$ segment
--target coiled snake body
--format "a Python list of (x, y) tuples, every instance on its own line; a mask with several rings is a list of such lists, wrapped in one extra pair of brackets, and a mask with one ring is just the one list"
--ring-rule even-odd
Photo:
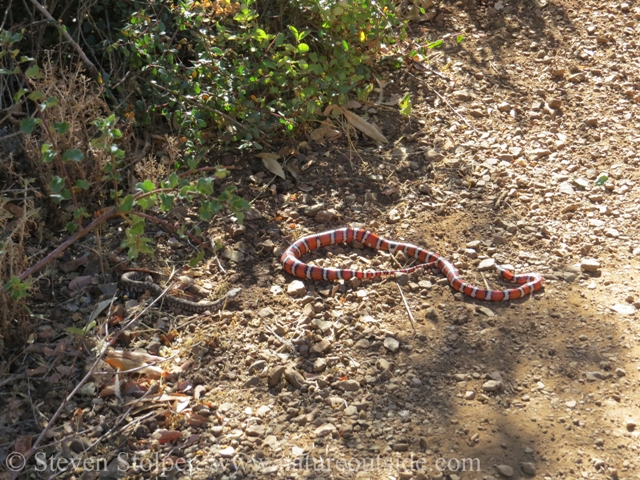
[[(536, 273), (516, 275), (502, 267), (496, 266), (499, 273), (507, 280), (520, 285), (519, 287), (505, 290), (492, 290), (479, 288), (467, 283), (461, 278), (453, 264), (436, 254), (414, 245), (387, 240), (365, 229), (342, 228), (301, 238), (294, 243), (282, 254), (280, 261), (285, 271), (297, 277), (318, 280), (334, 280), (341, 279), (348, 280), (352, 278), (367, 279), (403, 273), (410, 273), (421, 268), (437, 268), (446, 276), (452, 288), (472, 298), (489, 301), (504, 301), (521, 298), (541, 288), (543, 280), (542, 276)], [(422, 263), (408, 268), (393, 270), (372, 270), (364, 271), (345, 269), (325, 268), (306, 264), (299, 260), (303, 254), (324, 246), (346, 243), (351, 245), (354, 241), (374, 249), (379, 249), (393, 254), (402, 250), (408, 257), (416, 259)]]
[[(212, 311), (220, 309), (225, 303), (235, 298), (240, 292), (242, 288), (237, 288), (231, 290), (218, 300), (211, 302), (195, 302), (167, 295), (162, 299), (163, 305), (181, 309), (193, 313), (201, 313), (208, 310)], [(135, 271), (131, 271), (124, 274), (119, 278), (125, 290), (136, 293), (143, 293), (148, 290), (155, 298), (163, 294), (164, 289), (152, 281), (147, 273)]]

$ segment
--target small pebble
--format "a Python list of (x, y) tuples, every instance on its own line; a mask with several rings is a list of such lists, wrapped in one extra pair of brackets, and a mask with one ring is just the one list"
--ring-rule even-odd
[(507, 465), (498, 465), (497, 468), (500, 474), (506, 477), (512, 477), (514, 472), (512, 467), (511, 467)]

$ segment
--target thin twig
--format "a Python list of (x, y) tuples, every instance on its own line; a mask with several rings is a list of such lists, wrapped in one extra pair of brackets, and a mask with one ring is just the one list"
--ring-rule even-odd
[(68, 42), (70, 42), (82, 60), (89, 70), (94, 79), (98, 79), (99, 75), (98, 69), (96, 67), (86, 55), (80, 46), (69, 34), (66, 29), (62, 27), (61, 23), (57, 22), (49, 12), (36, 0), (30, 0), (39, 12), (48, 19), (51, 23), (55, 25)]
[[(139, 216), (146, 219), (150, 220), (163, 226), (173, 231), (173, 232), (177, 232), (179, 229), (166, 221), (157, 217), (140, 212), (136, 212), (135, 215)], [(207, 250), (212, 251), (211, 247), (205, 244), (195, 236), (187, 232), (183, 233), (192, 241), (196, 243), (201, 247)]]
[(485, 276), (483, 272), (480, 272), (481, 275), (484, 283), (487, 290), (491, 290), (491, 289)]
[(294, 354), (296, 353), (295, 349), (292, 343), (278, 335), (272, 328), (265, 324), (264, 323), (265, 328), (269, 330), (269, 332), (273, 334), (283, 345), (290, 349), (290, 351)]
[[(24, 456), (23, 460), (25, 464), (35, 453), (38, 449), (38, 447), (56, 421), (67, 406), (70, 401), (81, 388), (93, 375), (98, 364), (117, 340), (119, 336), (115, 335), (104, 347), (95, 360), (88, 372), (78, 384), (64, 400), (51, 418), (47, 422), (47, 424), (29, 450)], [(161, 298), (163, 298), (170, 287), (168, 287), (143, 310), (122, 327), (122, 331), (126, 330), (132, 326), (143, 314)], [(20, 472), (13, 472), (11, 479), (15, 480)]]
[(96, 227), (108, 219), (115, 216), (119, 213), (119, 208), (118, 206), (110, 208), (85, 227), (79, 230), (48, 255), (31, 267), (20, 274), (18, 278), (23, 281), (34, 273), (42, 268), (56, 258), (60, 257), (68, 247), (90, 232)]
[(399, 284), (395, 283), (397, 285), (401, 295), (408, 314), (409, 316), (410, 322), (414, 331), (414, 333), (417, 333), (413, 320), (414, 320), (414, 318), (411, 311), (407, 301), (401, 288)]
[(455, 80), (448, 77), (444, 75), (438, 71), (428, 66), (423, 64), (423, 62), (414, 61), (414, 64), (419, 66), (419, 68), (421, 68), (442, 78), (448, 81), (455, 83)]
[(423, 81), (419, 78), (409, 72), (406, 72), (410, 75), (420, 81), (430, 90), (434, 93), (463, 121), (466, 125), (480, 135), (481, 132), (474, 127), (449, 103), (447, 99), (440, 94), (427, 83)]

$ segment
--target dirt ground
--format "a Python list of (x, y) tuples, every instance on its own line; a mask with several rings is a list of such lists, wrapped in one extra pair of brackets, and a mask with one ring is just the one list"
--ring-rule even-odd
[[(221, 313), (191, 315), (164, 309), (150, 309), (135, 328), (121, 333), (116, 348), (170, 358), (162, 367), (169, 375), (157, 380), (128, 373), (118, 395), (104, 390), (114, 382), (113, 368), (104, 363), (68, 407), (45, 440), (44, 458), (29, 461), (29, 478), (83, 478), (127, 476), (131, 478), (304, 478), (343, 479), (640, 478), (640, 232), (640, 44), (640, 8), (632, 2), (502, 1), (441, 4), (433, 21), (411, 23), (414, 46), (445, 36), (444, 48), (428, 50), (428, 62), (407, 63), (398, 71), (379, 74), (388, 81), (382, 99), (410, 92), (414, 108), (408, 120), (395, 106), (367, 105), (353, 111), (378, 125), (391, 144), (382, 148), (345, 124), (335, 141), (291, 143), (297, 179), (274, 180), (259, 158), (223, 159), (234, 166), (233, 181), (245, 198), (257, 198), (242, 228), (227, 218), (205, 228), (203, 236), (221, 240), (226, 250), (191, 272), (206, 292), (242, 286), (241, 296)], [(40, 278), (40, 291), (30, 308), (43, 317), (29, 351), (4, 364), (12, 368), (3, 381), (0, 439), (6, 463), (16, 436), (37, 435), (92, 360), (76, 354), (100, 345), (98, 341), (80, 343), (65, 331), (70, 324), (81, 328), (98, 301), (97, 289), (74, 293), (66, 287), (76, 276), (95, 275), (100, 286), (116, 279), (100, 277), (100, 262), (90, 256), (88, 263)], [(296, 280), (280, 268), (278, 255), (298, 237), (344, 226), (363, 227), (389, 239), (414, 243), (453, 260), (465, 279), (477, 285), (501, 285), (493, 271), (479, 272), (477, 267), (486, 259), (513, 266), (518, 273), (537, 272), (545, 277), (544, 289), (522, 300), (500, 303), (474, 301), (452, 291), (439, 273), (421, 271), (392, 280), (333, 283)], [(396, 269), (407, 260), (377, 252), (338, 245), (303, 257), (320, 266)], [(182, 266), (195, 252), (187, 243), (159, 230), (156, 258), (129, 265), (167, 271)], [(76, 467), (62, 472), (52, 460), (105, 458), (109, 468)], [(122, 234), (115, 223), (101, 241), (113, 268)], [(65, 266), (97, 246), (95, 235), (75, 245), (58, 264)], [(196, 212), (184, 207), (169, 214), (170, 223), (198, 222)], [(102, 337), (108, 336), (103, 317), (97, 321)], [(67, 354), (56, 356), (54, 349), (61, 343)]]

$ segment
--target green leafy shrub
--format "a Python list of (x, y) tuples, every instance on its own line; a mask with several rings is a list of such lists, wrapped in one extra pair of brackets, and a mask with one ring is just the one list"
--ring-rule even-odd
[[(168, 122), (186, 132), (193, 152), (197, 150), (201, 130), (207, 126), (233, 127), (228, 139), (250, 144), (262, 134), (280, 130), (292, 132), (296, 126), (316, 116), (328, 103), (343, 103), (362, 81), (370, 78), (375, 59), (386, 43), (393, 42), (390, 27), (399, 24), (392, 12), (390, 1), (348, 0), (318, 2), (310, 0), (295, 2), (282, 1), (257, 3), (251, 0), (245, 3), (227, 1), (181, 2), (153, 4), (133, 15), (118, 40), (108, 48), (124, 57), (135, 76), (134, 82), (141, 93), (135, 101), (136, 116), (141, 123), (152, 123), (154, 115), (164, 116)], [(129, 87), (122, 85), (120, 95)], [(234, 121), (247, 128), (238, 128)]]

